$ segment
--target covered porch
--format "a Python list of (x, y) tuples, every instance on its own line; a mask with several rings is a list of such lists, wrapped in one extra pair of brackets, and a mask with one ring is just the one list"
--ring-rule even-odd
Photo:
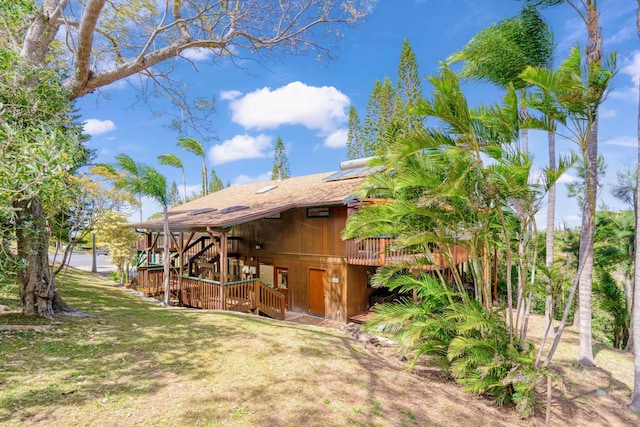
[[(285, 298), (283, 294), (265, 285), (258, 279), (254, 279), (238, 281), (230, 281), (224, 284), (219, 281), (187, 276), (179, 276), (175, 269), (171, 269), (170, 278), (170, 298), (176, 305), (205, 309), (215, 309), (262, 314), (281, 320), (285, 320)], [(164, 294), (164, 272), (161, 266), (139, 267), (139, 273), (131, 282), (129, 287), (143, 293), (148, 296), (162, 298)]]
[(249, 270), (242, 272), (236, 271), (229, 273), (229, 256), (236, 253), (237, 247), (224, 231), (220, 232), (208, 228), (204, 231), (173, 232), (166, 238), (161, 232), (148, 232), (136, 244), (138, 255), (137, 275), (131, 280), (129, 287), (151, 297), (164, 298), (164, 266), (159, 262), (165, 250), (169, 251), (171, 263), (169, 274), (170, 303), (177, 305), (205, 309), (216, 309), (260, 314), (281, 320), (285, 320), (285, 295), (266, 285)]

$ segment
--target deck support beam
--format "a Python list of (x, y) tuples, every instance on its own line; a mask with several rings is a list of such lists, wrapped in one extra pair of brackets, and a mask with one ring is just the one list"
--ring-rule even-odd
[[(225, 286), (227, 282), (227, 276), (228, 240), (227, 234), (229, 230), (225, 229), (219, 230), (214, 230), (207, 226), (207, 232), (211, 237), (214, 244), (219, 251), (220, 255), (220, 282), (221, 288), (220, 307), (221, 311), (226, 309), (225, 294)], [(220, 238), (220, 244), (216, 244), (216, 237)]]

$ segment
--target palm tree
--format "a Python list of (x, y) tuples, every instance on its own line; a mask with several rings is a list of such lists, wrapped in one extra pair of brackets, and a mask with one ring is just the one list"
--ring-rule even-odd
[(206, 152), (203, 144), (196, 140), (192, 138), (179, 138), (178, 142), (178, 146), (183, 149), (192, 153), (202, 158), (202, 196), (208, 195), (208, 180), (206, 162)]
[[(567, 133), (564, 137), (576, 143), (580, 149), (582, 161), (589, 167), (597, 164), (591, 164), (591, 149), (593, 142), (594, 123), (597, 119), (597, 108), (606, 99), (609, 83), (614, 74), (615, 66), (615, 55), (611, 55), (601, 67), (584, 68), (581, 52), (576, 45), (571, 51), (568, 57), (560, 66), (557, 71), (539, 68), (529, 68), (522, 73), (522, 78), (535, 87), (527, 101), (528, 107), (545, 112), (551, 112)], [(585, 235), (585, 227), (595, 226), (584, 219), (581, 231), (578, 269), (556, 337), (545, 361), (545, 366), (548, 364), (556, 348), (565, 325), (569, 310), (577, 287), (583, 284), (586, 271), (593, 272), (593, 234)], [(593, 363), (591, 348), (583, 349), (585, 342), (591, 342), (591, 311), (591, 284), (589, 280), (588, 287), (585, 291), (589, 297), (587, 302), (581, 301), (581, 333), (587, 336), (581, 343), (581, 348), (579, 362), (585, 364)], [(595, 194), (591, 190), (588, 172), (586, 177), (585, 206), (596, 201), (588, 202)], [(583, 331), (582, 318), (588, 311), (588, 318), (583, 320), (588, 324), (588, 331)], [(547, 118), (543, 117), (540, 121), (540, 128), (548, 128)], [(589, 211), (584, 211), (583, 215), (590, 215)], [(582, 286), (579, 292), (582, 301)], [(532, 117), (529, 122), (536, 122)], [(590, 246), (590, 252), (585, 246)]]
[[(593, 259), (597, 181), (598, 133), (598, 111), (593, 111), (594, 117), (591, 121), (587, 143), (583, 151), (586, 168), (585, 203), (583, 209), (581, 228), (579, 264), (579, 313), (580, 347), (578, 357), (578, 362), (584, 365), (591, 366), (595, 365), (593, 353), (591, 320), (592, 312), (592, 293)], [(590, 73), (597, 73), (602, 66), (603, 50), (602, 36), (599, 24), (599, 14), (596, 0), (526, 0), (529, 5), (547, 7), (566, 3), (576, 12), (584, 23), (588, 34), (588, 40), (586, 46), (586, 63)], [(589, 80), (590, 89), (597, 91), (601, 89), (600, 82)]]
[(168, 188), (166, 178), (155, 169), (149, 166), (136, 162), (130, 157), (125, 154), (119, 154), (116, 158), (116, 167), (125, 172), (116, 179), (116, 186), (129, 190), (131, 193), (144, 195), (159, 203), (162, 207), (163, 211), (164, 257), (163, 256), (164, 274), (164, 297), (163, 304), (169, 306), (170, 284), (170, 238), (168, 212), (169, 203)]
[[(114, 170), (114, 174), (112, 178), (117, 183), (127, 179), (135, 179), (139, 173), (138, 165), (130, 156), (123, 154), (116, 155), (116, 166), (120, 169), (120, 173)], [(143, 221), (142, 214), (142, 198), (143, 194), (128, 186), (119, 186), (130, 192), (134, 197), (138, 196), (139, 213), (141, 222)]]
[[(439, 75), (429, 79), (434, 86), (433, 100), (420, 102), (413, 112), (424, 117), (435, 117), (443, 124), (441, 129), (431, 129), (423, 133), (402, 136), (387, 157), (386, 164), (388, 173), (373, 176), (367, 186), (376, 193), (394, 200), (365, 210), (348, 222), (345, 234), (349, 237), (384, 233), (393, 235), (396, 245), (416, 253), (429, 253), (432, 242), (451, 246), (454, 237), (461, 228), (468, 237), (469, 253), (487, 252), (492, 232), (490, 226), (499, 221), (496, 215), (504, 206), (506, 187), (492, 175), (501, 171), (484, 168), (484, 156), (500, 157), (505, 152), (498, 146), (512, 142), (517, 128), (513, 121), (517, 119), (517, 104), (511, 102), (504, 109), (497, 106), (481, 109), (470, 109), (459, 85), (459, 78), (444, 64)], [(476, 281), (476, 297), (486, 308), (491, 309), (490, 293), (482, 265), (476, 264), (474, 274)], [(421, 257), (422, 262), (430, 261)]]
[[(521, 94), (522, 101), (526, 96), (527, 83), (519, 76), (527, 66), (538, 67), (550, 67), (553, 56), (553, 35), (548, 26), (534, 7), (526, 5), (517, 17), (506, 19), (482, 31), (473, 37), (461, 51), (450, 56), (449, 62), (465, 61), (459, 75), (463, 78), (490, 82), (505, 89), (512, 84)], [(553, 261), (555, 209), (556, 192), (554, 183), (548, 190), (548, 201), (546, 235), (546, 269), (551, 270)], [(555, 134), (551, 129), (548, 133), (549, 157), (549, 169), (554, 172), (557, 168), (555, 149)], [(547, 283), (546, 322), (551, 322), (553, 301), (551, 297), (552, 282)], [(528, 130), (524, 126), (521, 130), (521, 151), (526, 154), (528, 150)], [(518, 290), (523, 290), (525, 277), (524, 264), (520, 262)], [(532, 212), (521, 203), (516, 203), (519, 207), (516, 212), (522, 215)], [(531, 242), (531, 230), (523, 230), (519, 235)], [(530, 217), (522, 219), (523, 227), (532, 224)], [(521, 104), (521, 114), (526, 117), (526, 105)], [(526, 249), (523, 240), (518, 247), (521, 252)], [(520, 254), (521, 260), (525, 254)], [(531, 267), (532, 274), (535, 266)]]
[[(635, 413), (640, 413), (640, 99), (639, 97), (638, 124), (638, 159), (636, 173), (635, 204), (634, 208), (635, 212), (635, 229), (634, 233), (635, 243), (635, 258), (634, 287), (634, 293), (632, 315), (632, 334), (634, 357), (634, 387), (630, 407)], [(637, 33), (640, 38), (640, 0), (638, 0), (637, 19)]]
[[(528, 178), (531, 163), (517, 152), (514, 156), (508, 149), (517, 134), (518, 107), (513, 87), (508, 91), (504, 104), (470, 109), (455, 74), (444, 64), (439, 75), (429, 79), (434, 86), (432, 99), (419, 102), (412, 112), (424, 118), (433, 117), (439, 126), (414, 134), (408, 133), (399, 137), (386, 158), (373, 161), (386, 167), (385, 171), (368, 177), (364, 192), (388, 199), (383, 203), (366, 206), (350, 217), (343, 236), (361, 238), (382, 234), (393, 235), (393, 249), (402, 249), (414, 255), (414, 259), (401, 265), (381, 268), (373, 279), (373, 285), (414, 292), (414, 298), (376, 308), (373, 321), (367, 327), (390, 333), (417, 356), (428, 355), (428, 363), (438, 363), (469, 391), (492, 393), (498, 402), (509, 401), (508, 373), (512, 368), (520, 375), (527, 369), (524, 364), (517, 367), (509, 359), (517, 355), (529, 354), (531, 347), (518, 338), (511, 316), (508, 320), (491, 304), (489, 289), (482, 270), (484, 266), (475, 260), (471, 263), (476, 286), (475, 299), (470, 298), (456, 269), (452, 268), (453, 288), (437, 268), (432, 270), (436, 276), (417, 273), (433, 263), (433, 245), (452, 262), (445, 248), (460, 244), (467, 246), (468, 254), (479, 253), (498, 241), (506, 241), (507, 252), (511, 245), (510, 230), (519, 223), (507, 201), (517, 197), (523, 199), (529, 191)], [(485, 165), (487, 155), (496, 162), (492, 165)], [(510, 278), (507, 278), (508, 291), (511, 298)], [(526, 392), (528, 400), (532, 392)]]
[(158, 160), (161, 165), (166, 165), (181, 169), (184, 192), (184, 202), (188, 201), (187, 200), (187, 192), (184, 166), (182, 160), (174, 154), (163, 154), (158, 156)]

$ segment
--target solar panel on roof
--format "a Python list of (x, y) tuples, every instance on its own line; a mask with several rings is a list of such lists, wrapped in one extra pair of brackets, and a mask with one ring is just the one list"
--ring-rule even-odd
[(234, 205), (236, 206), (232, 206), (224, 208), (220, 210), (220, 213), (224, 214), (242, 210), (249, 209), (249, 207), (248, 206), (240, 205)]
[(336, 172), (323, 179), (326, 181), (333, 181), (361, 177), (369, 175), (384, 169), (384, 166), (375, 166), (373, 167), (362, 167), (350, 169), (342, 170)]
[(218, 209), (212, 208), (199, 208), (201, 209), (196, 209), (189, 212), (188, 215), (197, 215), (209, 212), (215, 211)]

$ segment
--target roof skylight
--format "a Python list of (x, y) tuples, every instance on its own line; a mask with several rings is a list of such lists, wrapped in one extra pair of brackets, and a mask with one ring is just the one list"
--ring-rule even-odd
[(188, 215), (197, 215), (210, 212), (216, 211), (218, 209), (212, 208), (199, 208), (201, 209), (196, 209), (189, 212)]
[(243, 210), (249, 209), (249, 207), (248, 206), (240, 205), (234, 205), (236, 206), (231, 206), (224, 208), (220, 210), (220, 213), (224, 214), (238, 211)]

